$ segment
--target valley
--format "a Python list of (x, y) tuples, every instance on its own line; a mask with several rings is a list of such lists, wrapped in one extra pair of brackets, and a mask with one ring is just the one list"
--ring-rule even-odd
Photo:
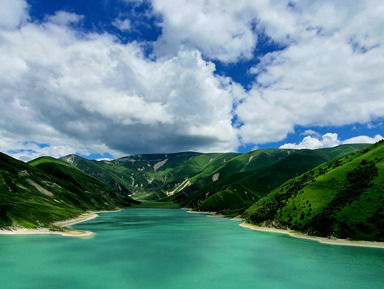
[(88, 160), (75, 155), (70, 155), (56, 159), (49, 157), (41, 157), (26, 164), (1, 153), (2, 168), (0, 181), (1, 195), (0, 226), (4, 228), (21, 227), (26, 228), (55, 227), (54, 222), (73, 218), (88, 211), (113, 210), (121, 208), (188, 208), (194, 211), (213, 212), (230, 217), (242, 216), (247, 223), (259, 226), (298, 231), (310, 235), (358, 240), (384, 241), (383, 216), (384, 150), (383, 141), (373, 145), (355, 144), (315, 150), (270, 149), (255, 150), (245, 154), (231, 153), (208, 153), (185, 152), (170, 154), (133, 155), (114, 160)]

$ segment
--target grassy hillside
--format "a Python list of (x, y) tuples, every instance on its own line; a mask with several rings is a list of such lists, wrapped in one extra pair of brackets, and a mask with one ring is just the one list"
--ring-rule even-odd
[(115, 209), (119, 207), (128, 206), (135, 201), (118, 191), (108, 186), (85, 174), (78, 169), (68, 164), (52, 158), (40, 158), (33, 161), (29, 164), (16, 160), (0, 152), (0, 227), (17, 225), (29, 228), (42, 225), (49, 226), (52, 222), (77, 216), (87, 210), (108, 210)]
[(231, 153), (211, 153), (205, 154), (193, 152), (186, 152), (170, 154), (149, 154), (129, 156), (112, 161), (90, 161), (74, 155), (67, 156), (60, 159), (75, 166), (84, 172), (105, 183), (137, 199), (158, 200), (165, 202), (175, 202), (184, 207), (188, 207), (203, 211), (216, 211), (226, 214), (236, 214), (243, 211), (256, 201), (289, 179), (295, 177), (312, 168), (335, 157), (360, 149), (366, 145), (347, 145), (334, 148), (317, 150), (298, 150), (266, 149), (253, 151), (245, 154)]
[(181, 152), (183, 153), (165, 154), (151, 154), (130, 156), (111, 161), (95, 161), (87, 160), (78, 156), (72, 155), (60, 158), (66, 162), (72, 164), (84, 172), (101, 181), (127, 194), (131, 194), (138, 199), (144, 199), (155, 200), (160, 199), (172, 194), (181, 185), (188, 179), (204, 171), (208, 173), (232, 158), (239, 155), (235, 153), (211, 154), (204, 154), (193, 152)]
[(359, 240), (367, 240), (384, 241), (384, 142), (380, 142), (365, 149), (328, 162), (285, 183), (250, 207), (244, 214), (247, 222), (264, 226), (271, 226), (281, 228), (289, 228), (313, 235), (324, 236), (334, 236), (340, 238), (347, 238)]
[[(105, 184), (114, 188), (118, 190), (127, 195), (131, 194), (131, 191), (128, 187), (129, 178), (128, 178), (130, 171), (126, 170), (122, 167), (120, 167), (116, 170), (109, 168), (110, 162), (105, 161), (101, 161), (89, 160), (83, 158), (75, 155), (70, 155), (59, 159), (76, 167), (85, 173), (97, 179)], [(123, 178), (125, 174), (126, 178)]]
[(106, 185), (105, 184), (86, 174), (77, 168), (65, 162), (48, 157), (42, 157), (28, 163), (28, 164), (41, 170), (63, 181), (69, 182), (73, 185), (95, 195), (96, 194), (103, 196), (107, 200), (102, 200), (105, 204), (109, 203), (110, 204), (124, 205), (128, 203), (137, 203), (126, 194), (111, 187)]
[(238, 156), (223, 165), (211, 174), (219, 174), (218, 180), (214, 182), (209, 178), (201, 178), (201, 174), (191, 179), (194, 183), (189, 187), (183, 190), (174, 197), (175, 201), (180, 202), (182, 206), (195, 208), (196, 210), (207, 211), (217, 211), (224, 214), (235, 214), (239, 213), (283, 183), (313, 168), (338, 156), (343, 155), (351, 151), (355, 151), (367, 145), (347, 145), (334, 148), (315, 150), (293, 150), (271, 149), (259, 150)]

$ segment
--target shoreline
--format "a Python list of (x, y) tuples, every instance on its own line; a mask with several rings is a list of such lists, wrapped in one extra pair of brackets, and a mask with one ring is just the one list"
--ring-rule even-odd
[(313, 241), (319, 242), (319, 243), (328, 245), (349, 246), (375, 248), (384, 249), (384, 242), (362, 241), (357, 241), (342, 239), (338, 239), (334, 238), (334, 239), (323, 237), (311, 236), (295, 231), (274, 228), (262, 227), (246, 223), (242, 219), (236, 219), (236, 221), (243, 221), (239, 226), (253, 230), (257, 231), (273, 233), (285, 234), (295, 238), (303, 239)]
[[(285, 234), (291, 237), (313, 241), (323, 244), (329, 245), (346, 246), (362, 247), (371, 248), (375, 248), (384, 249), (384, 242), (364, 241), (351, 240), (331, 238), (322, 237), (314, 236), (310, 236), (303, 233), (297, 231), (280, 229), (275, 228), (263, 227), (251, 224), (245, 222), (243, 218), (237, 216), (229, 220), (242, 222), (239, 226), (253, 230), (257, 231), (273, 233)], [(218, 214), (215, 212), (186, 211), (189, 213), (204, 214), (208, 217), (225, 217), (224, 215)]]
[[(218, 213), (215, 212), (203, 211), (193, 211), (190, 209), (189, 208), (187, 212), (189, 213), (196, 214), (214, 215)], [(187, 210), (187, 209), (188, 208), (184, 209)]]
[[(38, 235), (42, 234), (49, 235), (59, 235), (69, 237), (91, 237), (95, 234), (90, 231), (73, 230), (70, 226), (97, 218), (99, 213), (109, 213), (122, 211), (120, 210), (108, 211), (88, 211), (75, 218), (61, 221), (53, 222), (52, 225), (57, 226), (63, 229), (68, 228), (72, 230), (66, 231), (55, 231), (55, 229), (49, 228), (43, 228), (45, 227), (31, 229), (20, 227), (14, 227), (10, 230), (4, 230), (0, 229), (0, 235)], [(263, 232), (285, 234), (291, 237), (313, 241), (328, 245), (349, 246), (384, 249), (384, 242), (364, 241), (360, 241), (341, 239), (311, 236), (305, 234), (297, 231), (280, 229), (275, 228), (263, 227), (247, 223), (241, 217), (237, 216), (229, 220), (242, 222), (239, 226), (253, 230)], [(208, 217), (216, 217), (223, 218), (226, 216), (212, 212), (193, 211), (188, 210), (187, 213), (198, 214), (204, 214)], [(181, 208), (182, 210), (186, 210), (188, 208)]]
[[(80, 223), (94, 219), (98, 217), (98, 213), (105, 213), (122, 211), (121, 210), (107, 211), (88, 211), (82, 214), (75, 218), (70, 219), (61, 221), (53, 222), (52, 225), (57, 226), (63, 229), (63, 231), (55, 231), (55, 229), (47, 228), (43, 227), (30, 229), (29, 228), (17, 227), (11, 229), (13, 230), (0, 230), (0, 235), (59, 235), (67, 237), (91, 237), (95, 234), (90, 231), (85, 231), (75, 230), (71, 228), (71, 226)], [(71, 230), (65, 231), (64, 229), (68, 228)]]

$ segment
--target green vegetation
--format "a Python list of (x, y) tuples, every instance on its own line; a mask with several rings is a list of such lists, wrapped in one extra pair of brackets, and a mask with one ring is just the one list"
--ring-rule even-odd
[(41, 226), (50, 227), (52, 222), (75, 217), (88, 210), (110, 210), (122, 207), (129, 206), (133, 203), (138, 203), (129, 197), (114, 189), (83, 173), (83, 172), (67, 163), (51, 158), (40, 158), (27, 164), (0, 153), (0, 227), (11, 226), (20, 226), (28, 228), (32, 228)]
[(364, 148), (367, 145), (346, 145), (334, 148), (315, 150), (300, 150), (266, 149), (253, 151), (245, 154), (229, 153), (213, 153), (205, 154), (193, 152), (187, 152), (171, 154), (151, 154), (130, 156), (111, 161), (90, 161), (74, 155), (67, 156), (60, 159), (76, 166), (81, 170), (106, 184), (132, 196), (137, 199), (150, 200), (160, 200), (164, 202), (171, 202), (200, 211), (215, 211), (228, 215), (239, 214), (255, 202), (269, 193), (284, 182), (336, 157)]
[(76, 167), (85, 173), (97, 179), (105, 184), (114, 188), (128, 195), (132, 193), (131, 192), (126, 185), (129, 179), (130, 172), (124, 169), (124, 167), (114, 167), (111, 169), (108, 162), (100, 161), (93, 161), (82, 158), (75, 155), (70, 155), (59, 159)]
[[(2, 166), (0, 172), (0, 226), (20, 225), (26, 227), (36, 227), (42, 224), (49, 226), (52, 222), (76, 216), (87, 210), (109, 210), (127, 206), (151, 208), (174, 208), (187, 207), (199, 211), (214, 211), (231, 216), (243, 213), (247, 208), (267, 195), (285, 182), (323, 163), (365, 147), (365, 145), (346, 145), (341, 147), (317, 150), (300, 150), (266, 149), (253, 151), (245, 154), (229, 153), (212, 153), (206, 154), (191, 152), (168, 154), (154, 154), (130, 156), (111, 161), (90, 161), (74, 155), (67, 156), (58, 160), (50, 157), (42, 157), (25, 164), (1, 153), (0, 162)], [(358, 200), (370, 187), (375, 178), (375, 168), (372, 164), (372, 160), (368, 160), (345, 177), (348, 181), (345, 186), (339, 189), (344, 192), (329, 205), (330, 209), (335, 208), (341, 213), (345, 211), (345, 195), (350, 195), (352, 191), (357, 193), (354, 199)], [(302, 177), (288, 182), (291, 186), (287, 193), (282, 193), (278, 202), (268, 209), (263, 208), (251, 218), (253, 222), (270, 220), (274, 219), (274, 209), (281, 210), (294, 190), (301, 191), (309, 179), (314, 177), (308, 172)], [(308, 223), (305, 230), (327, 234), (329, 228), (322, 229)], [(299, 228), (304, 216), (291, 217), (297, 223), (292, 227)], [(368, 180), (368, 175), (373, 175), (373, 180), (355, 182), (362, 174)], [(339, 167), (345, 157), (329, 163), (335, 167)], [(143, 200), (141, 205), (128, 196)], [(282, 210), (283, 220), (289, 219)], [(323, 223), (327, 222), (326, 218), (319, 215)], [(379, 168), (376, 174), (380, 175)]]
[(285, 183), (276, 189), (272, 193), (261, 199), (244, 212), (244, 216), (247, 222), (264, 226), (271, 226), (279, 228), (289, 228), (301, 231), (308, 234), (327, 237), (332, 236), (339, 238), (346, 238), (360, 240), (367, 240), (384, 241), (384, 142), (382, 141), (358, 152), (347, 155), (328, 162)]
[(182, 152), (184, 153), (166, 154), (151, 154), (130, 156), (111, 161), (90, 161), (74, 155), (63, 157), (60, 159), (71, 164), (72, 164), (84, 172), (105, 183), (128, 194), (132, 194), (136, 199), (157, 200), (161, 199), (173, 194), (176, 189), (188, 179), (190, 179), (201, 173), (205, 174), (209, 177), (215, 170), (227, 161), (239, 155), (235, 153), (204, 154), (193, 152)]
[[(227, 215), (232, 215), (237, 213), (241, 213), (252, 204), (269, 193), (274, 189), (286, 181), (338, 156), (344, 155), (348, 152), (357, 150), (367, 146), (365, 145), (347, 145), (334, 148), (315, 150), (295, 150), (269, 149), (259, 150), (238, 156), (225, 163), (215, 170), (207, 177), (202, 174), (200, 174), (191, 179), (192, 185), (179, 192), (174, 196), (168, 199), (178, 202), (185, 207), (191, 207), (201, 211), (215, 211)], [(214, 174), (218, 174), (218, 180), (213, 183), (212, 178)]]

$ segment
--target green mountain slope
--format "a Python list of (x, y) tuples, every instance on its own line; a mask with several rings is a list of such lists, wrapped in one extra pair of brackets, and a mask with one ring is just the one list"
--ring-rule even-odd
[(124, 171), (124, 168), (118, 168), (120, 169), (115, 171), (109, 168), (110, 162), (106, 161), (100, 161), (88, 160), (78, 156), (74, 155), (70, 155), (65, 157), (59, 158), (64, 162), (68, 163), (76, 167), (85, 173), (114, 188), (118, 190), (127, 195), (131, 194), (131, 190), (127, 186), (127, 180), (124, 179), (124, 175), (128, 175), (130, 171)]
[(279, 228), (288, 228), (301, 231), (310, 235), (329, 236), (362, 240), (384, 241), (384, 142), (382, 141), (365, 149), (328, 162), (285, 183), (247, 209), (244, 214), (247, 222), (264, 226), (271, 226)]
[(53, 221), (73, 217), (87, 210), (103, 210), (126, 206), (134, 202), (128, 195), (151, 200), (169, 201), (201, 211), (215, 211), (227, 214), (236, 214), (243, 211), (258, 200), (289, 179), (295, 177), (316, 166), (348, 152), (356, 151), (365, 145), (347, 145), (334, 148), (317, 150), (287, 150), (277, 149), (257, 150), (246, 154), (228, 153), (205, 154), (192, 152), (169, 154), (155, 154), (130, 156), (111, 161), (90, 161), (74, 155), (64, 157), (59, 160), (48, 157), (42, 157), (25, 164), (4, 154), (0, 155), (1, 168), (0, 173), (0, 224), (4, 226), (16, 223), (27, 227), (36, 226), (35, 220), (49, 224)]
[(245, 154), (231, 153), (211, 153), (205, 154), (193, 152), (186, 152), (170, 154), (149, 154), (129, 156), (112, 161), (90, 161), (74, 155), (63, 157), (62, 160), (74, 165), (86, 173), (103, 182), (139, 199), (169, 201), (201, 211), (216, 211), (226, 214), (235, 214), (243, 211), (256, 201), (286, 181), (333, 158), (362, 148), (367, 145), (346, 145), (334, 148), (315, 150), (300, 150), (266, 149), (253, 151)]
[(240, 154), (235, 153), (211, 154), (204, 154), (193, 152), (181, 152), (183, 153), (165, 154), (151, 154), (137, 155), (120, 158), (112, 161), (92, 161), (73, 155), (65, 156), (60, 159), (75, 166), (84, 172), (105, 183), (128, 194), (132, 194), (135, 198), (142, 199), (159, 199), (171, 195), (190, 178), (204, 171), (208, 173), (218, 167), (223, 163)]
[(39, 226), (41, 223), (48, 227), (52, 222), (77, 216), (87, 210), (110, 210), (129, 205), (134, 202), (131, 198), (85, 174), (78, 169), (68, 164), (52, 158), (39, 158), (29, 164), (16, 160), (0, 152), (0, 227), (5, 226), (17, 225), (29, 228)]
[(186, 207), (190, 207), (205, 211), (230, 210), (242, 208), (254, 202), (259, 198), (253, 191), (241, 186), (238, 182), (242, 179), (262, 169), (271, 165), (288, 156), (291, 151), (285, 150), (272, 149), (268, 150), (259, 150), (236, 156), (230, 160), (223, 163), (219, 166), (209, 171), (204, 171), (190, 179), (191, 186), (185, 188), (172, 198), (174, 201), (179, 202)]
[[(191, 207), (201, 211), (217, 211), (224, 214), (235, 214), (241, 212), (256, 201), (269, 193), (274, 189), (288, 180), (338, 156), (343, 155), (351, 151), (355, 151), (367, 145), (345, 145), (339, 147), (326, 149), (314, 150), (294, 150), (272, 149), (259, 150), (248, 153), (235, 158), (225, 164), (213, 173), (218, 175), (218, 180), (214, 182), (205, 177), (205, 183), (200, 180), (196, 182), (191, 186), (180, 192), (174, 199), (186, 207)], [(201, 177), (198, 174), (195, 179)], [(202, 182), (204, 186), (199, 186)]]

